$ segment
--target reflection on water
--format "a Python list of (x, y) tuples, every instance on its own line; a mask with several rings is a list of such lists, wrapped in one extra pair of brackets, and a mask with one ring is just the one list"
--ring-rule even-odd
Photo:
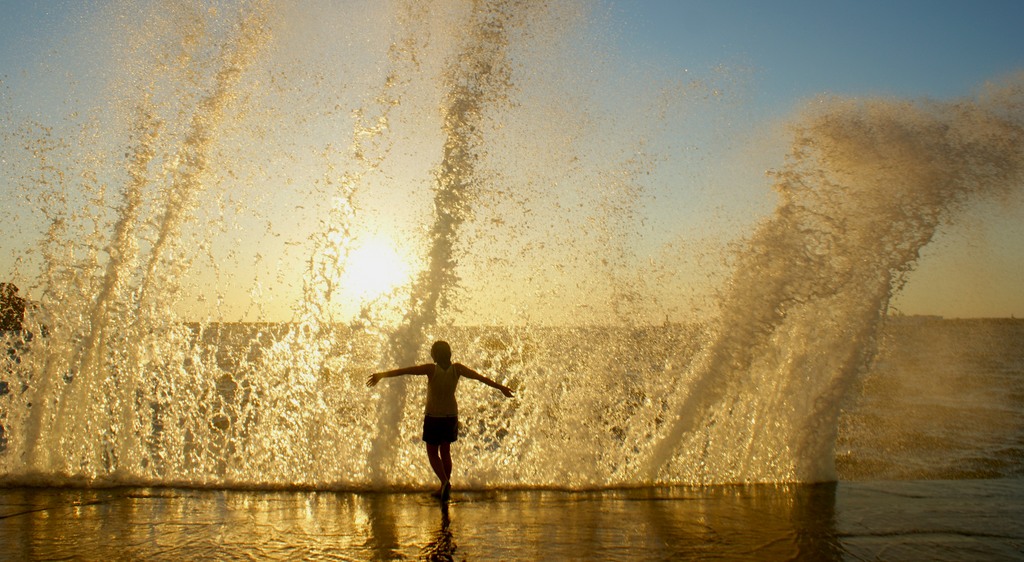
[(374, 494), (364, 498), (360, 511), (361, 517), (356, 520), (364, 520), (368, 531), (363, 547), (372, 555), (372, 559), (379, 560), (392, 560), (401, 558), (401, 546), (394, 511), (392, 507), (396, 498), (390, 495), (380, 494)]
[(446, 505), (425, 494), (212, 491), (165, 489), (8, 489), (0, 493), (0, 542), (9, 545), (15, 557), (29, 559), (66, 557), (172, 559), (255, 557), (262, 559), (428, 559), (590, 559), (696, 557), (718, 556), (787, 559), (811, 554), (818, 561), (842, 558), (835, 525), (835, 485), (641, 489), (586, 492), (538, 491), (460, 492)]
[(605, 560), (628, 559), (830, 560), (855, 559), (916, 560), (1017, 559), (1024, 536), (1024, 480), (986, 480), (652, 488), (577, 492), (542, 490), (458, 492), (447, 507), (423, 493), (379, 493), (157, 489), (0, 489), (0, 541), (10, 559), (119, 559), (176, 560), (190, 559), (333, 560)]
[(432, 541), (423, 548), (423, 557), (429, 561), (450, 561), (455, 560), (455, 554), (458, 548), (450, 527), (451, 521), (450, 517), (449, 506), (447, 502), (442, 502), (440, 508), (440, 528), (436, 533)]

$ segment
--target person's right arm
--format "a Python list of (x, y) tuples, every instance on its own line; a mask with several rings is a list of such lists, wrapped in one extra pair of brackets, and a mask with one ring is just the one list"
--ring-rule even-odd
[(433, 371), (434, 366), (433, 363), (409, 367), (405, 367), (384, 372), (374, 373), (370, 376), (366, 383), (368, 387), (376, 386), (379, 381), (385, 378), (407, 375), (427, 375)]

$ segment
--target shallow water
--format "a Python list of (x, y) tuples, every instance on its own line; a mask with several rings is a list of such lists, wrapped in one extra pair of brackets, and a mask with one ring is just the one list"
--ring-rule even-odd
[(502, 560), (644, 560), (697, 559), (764, 560), (1019, 560), (1024, 549), (1024, 481), (984, 480), (656, 488), (578, 492), (556, 491), (456, 491), (447, 509), (425, 493), (380, 493), (312, 491), (243, 491), (154, 488), (75, 489), (33, 488), (0, 489), (0, 538), (9, 559), (284, 560), (389, 560), (412, 559)]

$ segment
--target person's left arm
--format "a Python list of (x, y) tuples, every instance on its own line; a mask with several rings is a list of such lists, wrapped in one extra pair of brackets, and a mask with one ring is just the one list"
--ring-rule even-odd
[(461, 376), (479, 381), (502, 392), (505, 397), (513, 397), (513, 393), (510, 388), (502, 384), (498, 383), (466, 366), (461, 364), (456, 364), (456, 368), (458, 369)]

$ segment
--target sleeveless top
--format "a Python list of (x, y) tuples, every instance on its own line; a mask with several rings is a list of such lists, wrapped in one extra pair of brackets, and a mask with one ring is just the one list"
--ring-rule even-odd
[(458, 417), (458, 408), (455, 396), (456, 388), (460, 377), (454, 364), (445, 369), (435, 364), (434, 374), (428, 374), (428, 384), (425, 411), (426, 416), (441, 417)]

